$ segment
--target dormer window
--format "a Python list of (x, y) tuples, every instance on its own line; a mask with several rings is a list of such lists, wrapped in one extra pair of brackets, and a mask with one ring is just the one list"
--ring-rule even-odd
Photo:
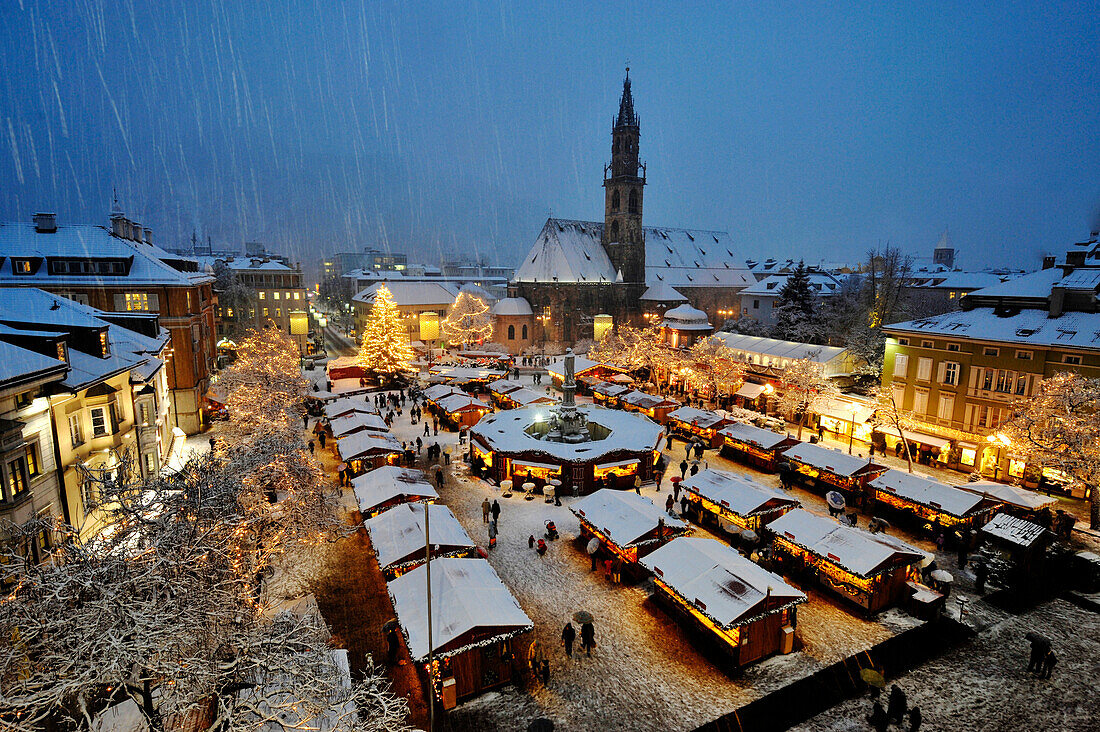
[(34, 274), (35, 267), (31, 259), (23, 258), (12, 258), (12, 264), (13, 274), (21, 276), (28, 276)]
[(110, 354), (108, 335), (107, 330), (101, 330), (99, 336), (102, 358), (107, 358)]

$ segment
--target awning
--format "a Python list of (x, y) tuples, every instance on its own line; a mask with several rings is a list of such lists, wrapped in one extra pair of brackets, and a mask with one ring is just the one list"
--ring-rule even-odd
[(632, 460), (627, 460), (609, 463), (598, 464), (594, 465), (596, 469), (603, 469), (603, 470), (634, 465), (640, 462), (638, 459), (630, 459)]
[(531, 461), (513, 460), (511, 465), (515, 468), (520, 467), (542, 469), (546, 469), (556, 471), (560, 471), (560, 466), (552, 464)]
[(965, 449), (977, 450), (978, 448), (977, 444), (966, 442), (959, 442), (958, 447)]
[(758, 384), (745, 382), (736, 393), (735, 396), (740, 396), (749, 399), (757, 399), (765, 390), (765, 386)]
[(830, 400), (822, 406), (814, 410), (817, 414), (834, 418), (841, 421), (853, 421), (857, 424), (868, 422), (873, 413), (873, 407), (861, 404), (834, 400)]
[[(949, 445), (949, 440), (943, 438), (912, 431), (905, 431), (904, 435), (906, 440), (914, 441), (926, 445), (939, 448)], [(875, 431), (896, 437), (901, 438), (901, 435), (896, 428), (880, 426), (875, 428)]]

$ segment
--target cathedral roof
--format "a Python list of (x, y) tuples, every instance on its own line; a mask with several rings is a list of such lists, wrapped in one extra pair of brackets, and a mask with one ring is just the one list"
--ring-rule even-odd
[[(743, 288), (755, 283), (755, 278), (734, 252), (735, 246), (728, 232), (657, 227), (644, 227), (646, 246), (646, 286), (666, 285), (677, 288), (706, 287), (730, 287)], [(615, 282), (617, 275), (602, 245), (603, 223), (556, 219), (547, 220), (534, 245), (516, 271), (512, 281), (533, 282), (592, 283)]]
[(620, 107), (618, 115), (616, 119), (616, 126), (638, 126), (638, 119), (634, 111), (629, 74), (629, 68), (627, 68), (627, 72), (624, 82), (622, 95), (620, 101)]

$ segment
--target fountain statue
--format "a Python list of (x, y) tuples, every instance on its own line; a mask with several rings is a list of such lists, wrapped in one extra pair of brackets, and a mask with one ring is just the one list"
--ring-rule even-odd
[(550, 428), (544, 439), (558, 442), (571, 443), (580, 443), (590, 441), (591, 437), (588, 430), (586, 416), (577, 409), (574, 397), (576, 386), (574, 374), (575, 364), (575, 356), (570, 348), (565, 355), (564, 374), (562, 389), (563, 395), (561, 404), (551, 410)]

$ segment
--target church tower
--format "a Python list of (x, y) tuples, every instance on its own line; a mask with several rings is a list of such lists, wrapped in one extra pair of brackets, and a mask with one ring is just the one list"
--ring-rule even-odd
[(645, 166), (639, 162), (639, 122), (634, 110), (628, 66), (618, 113), (612, 125), (612, 161), (604, 169), (605, 215), (602, 243), (617, 274), (621, 273), (622, 281), (628, 283), (645, 283), (645, 243), (642, 225), (643, 189), (645, 182)]

